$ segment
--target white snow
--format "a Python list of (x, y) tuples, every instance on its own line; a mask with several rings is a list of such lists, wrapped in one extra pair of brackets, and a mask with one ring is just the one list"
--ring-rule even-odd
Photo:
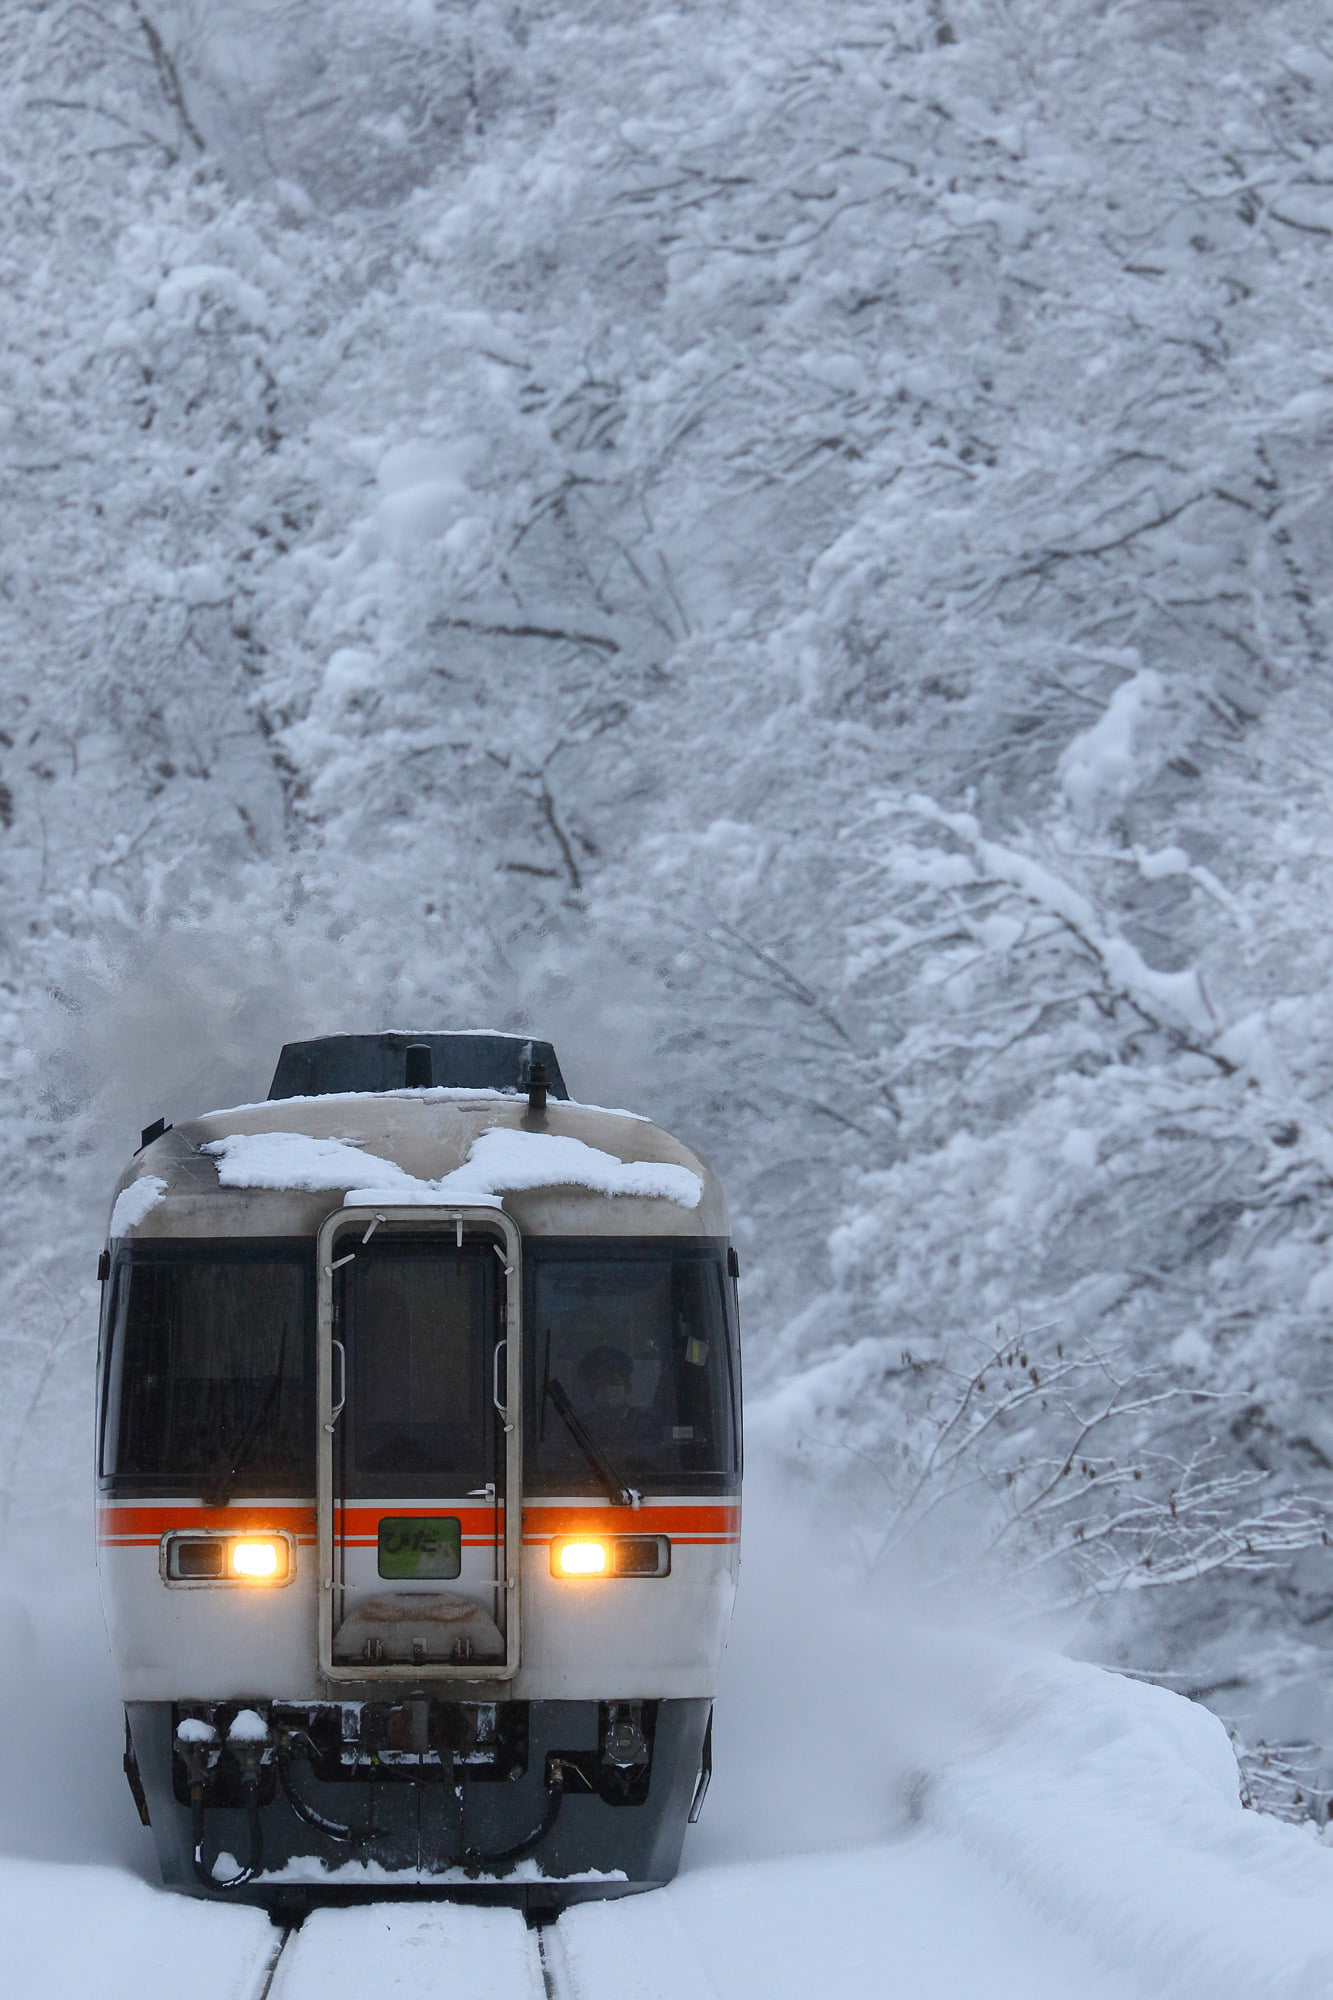
[(413, 1176), (397, 1165), (347, 1142), (287, 1132), (231, 1135), (205, 1144), (202, 1150), (216, 1158), (220, 1183), (228, 1187), (315, 1191), (342, 1190), (349, 1204), (383, 1201), (426, 1204), (491, 1203), (503, 1192), (572, 1185), (602, 1194), (666, 1198), (690, 1209), (698, 1205), (702, 1192), (702, 1178), (690, 1169), (667, 1162), (627, 1161), (570, 1136), (492, 1128), (476, 1137), (462, 1166), (435, 1180)]
[(1060, 1157), (1069, 1165), (1085, 1170), (1090, 1170), (1096, 1166), (1098, 1155), (1098, 1143), (1096, 1133), (1084, 1127), (1070, 1127), (1060, 1144)]
[(0, 1860), (0, 1938), (3, 1942), (5, 1992), (16, 2000), (179, 2000), (187, 1991), (191, 2000), (246, 2000), (256, 1989), (272, 1945), (272, 1932), (263, 1911), (199, 1903), (150, 1887), (119, 1868), (36, 1862), (6, 1856)]
[[(1271, 1495), (1333, 1502), (1325, 1456), (1333, 1019), (1329, 485), (1333, 315), (1327, 6), (1056, 3), (647, 8), (249, 0), (157, 11), (179, 96), (124, 7), (90, 38), (55, 8), (0, 7), (0, 74), (13, 185), (2, 215), (4, 269), (24, 274), (0, 370), (5, 479), (3, 815), (12, 961), (1, 1010), (8, 1235), (0, 1408), (6, 1547), (27, 1518), (52, 1522), (49, 1567), (83, 1543), (94, 1302), (81, 1217), (146, 1112), (256, 1095), (284, 1036), (393, 1019), (531, 1019), (601, 1096), (634, 1095), (716, 1156), (739, 1224), (752, 1380), (789, 1393), (791, 1460), (813, 1457), (872, 1547), (995, 1328), (1107, 1352), (1132, 1398), (1144, 1373), (1184, 1395), (1142, 1413), (1148, 1464), (1247, 1473), (1260, 1434)], [(1270, 1571), (1113, 1594), (1088, 1645), (1236, 1690), (1240, 1727), (1282, 1686), (1327, 1687), (1329, 1554), (1317, 1541)], [(1, 1845), (44, 1836), (100, 1859), (139, 1839), (116, 1767), (117, 1707), (88, 1708), (86, 1658), (46, 1652), (37, 1700), (9, 1703)], [(929, 1819), (938, 1783), (894, 1847), (833, 1788), (829, 1815), (883, 1862), (876, 1894), (986, 1958), (1003, 1918), (972, 1875), (965, 1922), (944, 1894), (961, 1840)], [(693, 1846), (757, 1910), (773, 1856), (710, 1845), (729, 1792), (724, 1759)], [(1056, 1400), (986, 1465), (997, 1497), (1066, 1442)], [(818, 1904), (833, 1956), (811, 1984), (920, 1985), (913, 1960), (843, 1963), (835, 1896)], [(821, 1762), (859, 1759), (884, 1800), (897, 1780), (865, 1739), (872, 1689)], [(1054, 1775), (1044, 1808), (1074, 1867), (1084, 1827)], [(1115, 1481), (1087, 1479), (1087, 1527), (1123, 1537)], [(1093, 1797), (1090, 1840), (1148, 1838)], [(775, 1953), (798, 1957), (798, 1910), (771, 1909)], [(1167, 1840), (1160, 1872), (1212, 1927)], [(355, 1191), (385, 1199), (378, 1164), (357, 1148)], [(1333, 1743), (1322, 1695), (1290, 1729)], [(1125, 1886), (1125, 1932), (1162, 1926)]]
[(1191, 866), (1189, 856), (1182, 847), (1171, 845), (1151, 854), (1139, 849), (1135, 849), (1135, 860), (1144, 880), (1157, 881), (1176, 874), (1189, 872)]
[(321, 1912), (306, 1923), (294, 1951), (289, 1948), (274, 1984), (271, 2000), (364, 2000), (368, 1992), (388, 2000), (532, 2000), (543, 1991), (535, 1943), (516, 1911), (443, 1905), (384, 1904)]
[(926, 1818), (951, 1833), (1034, 1906), (1160, 2000), (1208, 1994), (1219, 2000), (1262, 1992), (1268, 2000), (1333, 1991), (1333, 1855), (1309, 1825), (1292, 1827), (1241, 1809), (1235, 1763), (1224, 1730), (1206, 1710), (1167, 1692), (1045, 1657), (1018, 1666), (981, 1716), (982, 1754), (957, 1758), (927, 1793)]
[(244, 1707), (233, 1717), (228, 1730), (228, 1741), (244, 1743), (268, 1741), (269, 1731), (264, 1718), (254, 1709)]
[(964, 1851), (923, 1833), (888, 1846), (688, 1872), (660, 1896), (575, 1909), (560, 1920), (555, 1950), (572, 1971), (575, 1991), (591, 2000), (750, 2000), (798, 2000), (813, 1994), (850, 2000), (1040, 2000), (1147, 2000), (1134, 1983), (1106, 1969), (1080, 1939), (1063, 1933)]
[(1099, 722), (1070, 741), (1059, 763), (1059, 780), (1065, 796), (1078, 813), (1088, 817), (1104, 804), (1124, 799), (1144, 775), (1145, 740), (1166, 693), (1161, 676), (1152, 669), (1141, 669), (1116, 690)]
[(269, 1133), (234, 1135), (206, 1143), (202, 1150), (217, 1159), (219, 1183), (225, 1187), (308, 1191), (342, 1190), (354, 1184), (373, 1189), (383, 1197), (389, 1192), (410, 1194), (424, 1184), (396, 1165), (340, 1140), (317, 1138), (299, 1133), (278, 1131)]
[(108, 1236), (113, 1239), (138, 1226), (158, 1203), (166, 1196), (168, 1189), (167, 1182), (157, 1175), (144, 1175), (128, 1185), (117, 1197), (113, 1205), (108, 1227)]
[(186, 1716), (183, 1722), (176, 1723), (176, 1737), (183, 1744), (211, 1744), (218, 1739), (218, 1734), (210, 1722), (204, 1722), (200, 1716)]
[(264, 1870), (261, 1880), (272, 1883), (298, 1883), (327, 1886), (404, 1886), (413, 1885), (461, 1886), (474, 1882), (542, 1883), (554, 1880), (585, 1883), (626, 1881), (624, 1870), (587, 1870), (556, 1876), (530, 1857), (521, 1861), (502, 1876), (468, 1872), (462, 1866), (435, 1871), (416, 1868), (390, 1868), (373, 1860), (355, 1859), (330, 1864), (318, 1857), (301, 1857), (288, 1860), (281, 1868)]
[[(701, 1823), (687, 1835), (682, 1873), (665, 1892), (572, 1907), (547, 1939), (561, 2000), (807, 2000), (812, 1991), (857, 2000), (899, 1993), (921, 2000), (1067, 2000), (1329, 2000), (1333, 1993), (1333, 1850), (1314, 1833), (1242, 1809), (1233, 1754), (1217, 1719), (1180, 1696), (966, 1626), (924, 1622), (912, 1589), (896, 1589), (873, 1611), (841, 1544), (762, 1464), (750, 1506), (743, 1588), (716, 1716), (715, 1777)], [(0, 1894), (6, 1989), (26, 2000), (178, 2000), (183, 1964), (197, 2000), (249, 2000), (273, 1937), (261, 1913), (151, 1890), (127, 1868), (21, 1859), (25, 1842), (60, 1827), (65, 1841), (82, 1813), (114, 1819), (144, 1848), (114, 1756), (90, 1768), (88, 1740), (77, 1738), (64, 1769), (59, 1729), (43, 1726), (40, 1758), (17, 1779), (29, 1797), (5, 1812)], [(354, 2000), (368, 1990), (390, 1996), (540, 1994), (540, 1970), (516, 1911), (383, 1903), (316, 1912), (283, 1954), (275, 2000)], [(70, 1699), (60, 1675), (77, 1628), (46, 1595), (33, 1597), (34, 1628), (53, 1634), (48, 1659), (14, 1660), (0, 1743), (11, 1777), (27, 1714), (54, 1725)], [(403, 1880), (373, 1865), (293, 1863), (272, 1879), (368, 1886)], [(98, 1679), (89, 1691), (108, 1739), (118, 1706)], [(793, 1716), (818, 1740), (818, 1756), (789, 1755)], [(535, 1858), (514, 1879), (547, 1879)], [(94, 1664), (106, 1655), (101, 1641), (83, 1649)], [(200, 1741), (207, 1723), (181, 1726)]]
[(181, 265), (167, 274), (158, 286), (155, 303), (159, 312), (167, 316), (183, 316), (195, 321), (205, 300), (210, 297), (224, 304), (250, 325), (263, 326), (268, 316), (267, 302), (262, 292), (226, 266), (202, 263)]
[(403, 444), (386, 452), (378, 467), (378, 481), (382, 495), (378, 516), (386, 544), (395, 555), (406, 555), (414, 546), (444, 532), (457, 518), (469, 499), (464, 473), (479, 451), (476, 440), (448, 446), (426, 443)]
[(667, 1162), (627, 1161), (570, 1136), (494, 1128), (477, 1136), (464, 1165), (436, 1184), (444, 1199), (464, 1199), (547, 1186), (573, 1185), (611, 1196), (622, 1195), (666, 1198), (687, 1208), (697, 1207), (702, 1193), (702, 1178), (690, 1169)]
[[(1319, 2000), (1333, 1993), (1333, 1853), (1313, 1834), (1241, 1809), (1231, 1748), (1218, 1721), (1181, 1697), (1029, 1649), (899, 1619), (802, 1627), (784, 1663), (774, 1661), (775, 1613), (812, 1610), (800, 1591), (773, 1599), (738, 1647), (755, 1712), (738, 1682), (718, 1711), (718, 1773), (702, 1827), (689, 1837), (683, 1874), (663, 1893), (572, 1907), (546, 1939), (560, 1990), (590, 2000), (806, 1999), (812, 1991), (868, 2000), (896, 1991), (920, 2000), (1060, 2000)], [(112, 1869), (49, 1865), (0, 1860), (0, 1918), (10, 1990), (32, 2000), (95, 1992), (101, 2000), (176, 2000), (182, 1962), (202, 2000), (244, 2000), (270, 1935), (260, 1913), (165, 1896)], [(456, 1905), (373, 1905), (316, 1912), (282, 1957), (275, 2000), (354, 2000), (359, 1993), (532, 1995), (541, 1971), (518, 1912)], [(773, 1754), (772, 1721), (795, 1712), (818, 1719), (823, 1754), (809, 1763)], [(829, 1635), (843, 1652), (845, 1693), (792, 1712), (806, 1675), (827, 1679)], [(273, 1880), (388, 1881), (383, 1871), (353, 1863), (329, 1874), (293, 1864)], [(822, 1789), (833, 1814), (807, 1811)], [(544, 1879), (533, 1862), (516, 1879)]]
[(907, 802), (911, 810), (949, 830), (973, 850), (973, 881), (997, 880), (1013, 885), (1037, 907), (1059, 917), (1097, 956), (1110, 979), (1154, 1011), (1162, 1007), (1190, 1024), (1200, 1034), (1211, 1036), (1218, 1026), (1197, 971), (1167, 972), (1150, 966), (1136, 946), (1104, 925), (1091, 899), (1045, 861), (1000, 842), (983, 838), (979, 822), (973, 814), (945, 812), (931, 799), (916, 794)]

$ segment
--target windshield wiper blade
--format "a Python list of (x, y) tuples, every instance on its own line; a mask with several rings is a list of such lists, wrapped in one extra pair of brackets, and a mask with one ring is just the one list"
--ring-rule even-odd
[(202, 1495), (205, 1506), (224, 1508), (230, 1504), (232, 1486), (274, 1404), (281, 1378), (275, 1375), (263, 1400), (257, 1406), (238, 1444), (205, 1483)]
[(637, 1507), (640, 1497), (637, 1490), (627, 1485), (585, 1427), (575, 1411), (567, 1393), (557, 1378), (547, 1377), (546, 1393), (591, 1467), (604, 1482), (611, 1505)]
[(232, 1487), (276, 1401), (282, 1384), (289, 1322), (283, 1320), (275, 1370), (268, 1383), (262, 1400), (256, 1405), (237, 1445), (215, 1469), (203, 1485), (202, 1496), (205, 1506), (223, 1508), (230, 1504)]

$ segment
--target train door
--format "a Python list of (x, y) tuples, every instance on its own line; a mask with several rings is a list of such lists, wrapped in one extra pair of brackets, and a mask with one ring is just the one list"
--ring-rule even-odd
[(518, 1238), (505, 1217), (412, 1209), (340, 1214), (321, 1231), (319, 1547), (321, 1562), (321, 1667), (335, 1680), (490, 1679), (511, 1676), (518, 1664), (518, 1552), (521, 1535), (520, 1428), (507, 1414), (518, 1407)]

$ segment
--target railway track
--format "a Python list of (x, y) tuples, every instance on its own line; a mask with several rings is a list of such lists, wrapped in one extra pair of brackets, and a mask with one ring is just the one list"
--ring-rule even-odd
[(564, 1962), (564, 1955), (553, 1919), (534, 1926), (531, 1933), (541, 1984), (542, 2000), (565, 2000), (573, 1991)]
[[(347, 1913), (335, 1910), (313, 1912), (304, 1926), (286, 1925), (277, 1934), (255, 1978), (251, 2000), (316, 2000), (317, 1994), (329, 1996), (330, 1959), (342, 1959), (341, 1976), (344, 1981), (355, 1959), (365, 1977), (354, 1982), (360, 1991), (381, 1981), (400, 1963), (420, 1957), (421, 1934), (416, 1924), (403, 1918), (409, 1905), (366, 1905), (358, 1931), (378, 1914), (375, 1937), (359, 1936), (346, 1959), (337, 1948)], [(496, 1952), (494, 1974), (483, 1981), (488, 2000), (570, 2000), (575, 1990), (554, 1918), (526, 1928), (519, 1912), (488, 1912), (488, 1930), (499, 1920), (504, 1929), (503, 1950)], [(459, 1920), (465, 1927), (473, 1912), (446, 1905), (452, 1911), (446, 1925)], [(458, 2000), (472, 2000), (472, 1995), (460, 1992)], [(333, 1992), (338, 1993), (342, 1980), (335, 1978)]]
[(254, 2000), (268, 2000), (281, 1961), (297, 1932), (297, 1925), (286, 1925), (280, 1930), (261, 1974)]

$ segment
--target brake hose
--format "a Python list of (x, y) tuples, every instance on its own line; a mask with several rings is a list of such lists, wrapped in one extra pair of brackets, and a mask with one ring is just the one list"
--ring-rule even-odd
[(527, 1857), (551, 1832), (557, 1820), (564, 1797), (565, 1771), (562, 1758), (552, 1757), (547, 1778), (547, 1805), (541, 1822), (532, 1833), (508, 1848), (485, 1854), (474, 1848), (464, 1848), (460, 1863), (469, 1877), (474, 1877), (488, 1867), (518, 1861)]
[[(204, 1860), (205, 1814), (202, 1783), (191, 1785), (193, 1863), (198, 1880), (209, 1889), (224, 1892), (239, 1888), (263, 1871), (263, 1833), (258, 1801), (259, 1773), (244, 1776), (250, 1854), (247, 1865), (229, 1879), (216, 1876)], [(484, 1852), (465, 1847), (458, 1863), (472, 1877), (491, 1867), (516, 1862), (528, 1856), (554, 1829), (564, 1798), (565, 1772), (561, 1758), (551, 1759), (547, 1781), (547, 1801), (541, 1823), (523, 1839), (502, 1850)], [(360, 1830), (328, 1820), (296, 1792), (291, 1776), (289, 1754), (285, 1743), (276, 1750), (277, 1773), (285, 1796), (299, 1818), (329, 1839), (360, 1845), (374, 1836), (371, 1829)]]
[(204, 1861), (205, 1813), (202, 1783), (191, 1784), (192, 1855), (195, 1874), (202, 1884), (211, 1890), (231, 1891), (256, 1878), (263, 1870), (263, 1831), (259, 1806), (259, 1773), (257, 1769), (252, 1773), (244, 1773), (243, 1780), (249, 1842), (249, 1857), (246, 1865), (231, 1878), (219, 1878)]
[[(277, 1773), (284, 1795), (298, 1817), (309, 1826), (332, 1840), (360, 1845), (373, 1837), (373, 1828), (358, 1829), (340, 1824), (327, 1818), (298, 1794), (292, 1779), (289, 1743), (280, 1740), (276, 1753)], [(313, 1746), (307, 1737), (301, 1736), (298, 1740), (304, 1742), (313, 1755)]]

